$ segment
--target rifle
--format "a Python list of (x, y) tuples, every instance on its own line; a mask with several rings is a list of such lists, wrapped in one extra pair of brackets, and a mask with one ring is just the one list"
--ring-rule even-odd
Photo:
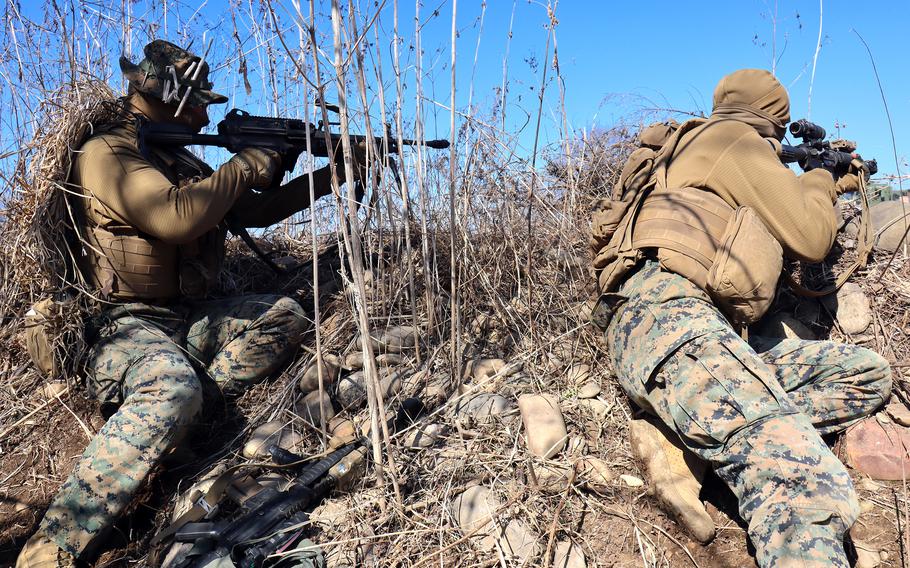
[[(855, 153), (857, 143), (841, 139), (825, 141), (826, 133), (824, 128), (804, 118), (789, 124), (789, 132), (794, 136), (801, 139), (801, 143), (795, 146), (783, 145), (780, 158), (783, 163), (798, 163), (803, 170), (807, 172), (817, 168), (823, 168), (831, 172), (835, 179), (847, 173), (852, 162), (856, 159), (862, 160), (861, 156)], [(878, 172), (876, 159), (863, 161), (869, 171), (869, 175), (873, 175)]]
[[(291, 172), (301, 152), (306, 151), (316, 157), (330, 157), (340, 152), (342, 136), (338, 133), (329, 131), (322, 120), (316, 125), (299, 119), (255, 116), (234, 107), (217, 126), (217, 134), (199, 134), (184, 126), (175, 124), (145, 122), (140, 124), (139, 133), (140, 148), (149, 144), (165, 146), (205, 145), (223, 147), (234, 154), (247, 147), (265, 148), (278, 152), (283, 158), (283, 172)], [(385, 154), (399, 154), (402, 146), (422, 145), (435, 149), (449, 148), (449, 141), (442, 139), (422, 141), (407, 139), (399, 141), (393, 136), (371, 138)], [(371, 137), (360, 135), (349, 135), (353, 146), (365, 144)], [(275, 177), (279, 184), (283, 175)]]
[[(183, 557), (167, 564), (169, 568), (201, 568), (230, 560), (236, 566), (244, 568), (261, 568), (272, 554), (289, 550), (301, 539), (303, 532), (301, 528), (308, 520), (311, 508), (317, 504), (342, 480), (348, 478), (354, 464), (366, 457), (369, 440), (364, 437), (335, 450), (319, 461), (303, 468), (286, 489), (282, 490), (272, 487), (262, 489), (242, 503), (239, 512), (231, 519), (186, 523), (174, 529), (170, 527), (154, 538), (153, 542), (161, 540), (160, 534), (173, 535), (174, 543), (192, 543), (192, 547)], [(405, 399), (391, 422), (391, 429), (395, 432), (414, 420), (423, 410), (423, 404), (418, 398)], [(274, 461), (281, 466), (292, 466), (301, 462), (304, 458), (272, 445), (269, 450)]]

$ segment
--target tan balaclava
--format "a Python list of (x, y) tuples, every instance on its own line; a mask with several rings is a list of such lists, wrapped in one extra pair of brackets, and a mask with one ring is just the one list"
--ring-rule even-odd
[(727, 118), (744, 122), (754, 127), (763, 137), (781, 140), (785, 133), (786, 124), (790, 121), (789, 108), (789, 98), (785, 88), (781, 84), (769, 71), (758, 69), (741, 69), (722, 78), (714, 91), (712, 118)]

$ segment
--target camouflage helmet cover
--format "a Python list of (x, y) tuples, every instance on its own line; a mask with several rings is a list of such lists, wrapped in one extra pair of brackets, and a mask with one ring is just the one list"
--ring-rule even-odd
[(133, 88), (140, 92), (160, 97), (164, 102), (179, 105), (186, 94), (186, 89), (189, 88), (189, 95), (186, 103), (192, 106), (226, 103), (228, 98), (211, 90), (213, 84), (208, 80), (209, 65), (199, 57), (169, 42), (162, 40), (155, 40), (144, 47), (145, 58), (135, 65), (125, 56), (121, 56), (119, 62), (121, 70)]

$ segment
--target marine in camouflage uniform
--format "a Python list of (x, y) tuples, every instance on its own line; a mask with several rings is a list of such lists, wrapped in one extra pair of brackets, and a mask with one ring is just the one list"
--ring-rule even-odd
[[(842, 540), (860, 513), (851, 477), (820, 436), (837, 433), (879, 408), (890, 394), (891, 374), (886, 360), (868, 349), (833, 342), (752, 337), (751, 344), (738, 335), (707, 292), (691, 280), (664, 268), (651, 249), (604, 301), (612, 311), (605, 333), (611, 361), (623, 389), (634, 403), (670, 428), (686, 448), (707, 462), (735, 494), (761, 567), (848, 567)], [(701, 129), (684, 138), (669, 164), (669, 187), (698, 187), (721, 196), (732, 206), (749, 205), (755, 208), (789, 257), (817, 261), (824, 257), (833, 242), (835, 230), (832, 205), (838, 189), (825, 171), (798, 177), (781, 165), (769, 144), (733, 121), (749, 124), (763, 136), (772, 137), (787, 122), (789, 104), (767, 94), (785, 91), (769, 73), (746, 69), (724, 78), (715, 92), (715, 113)], [(772, 113), (785, 120), (768, 122)]]
[[(216, 300), (207, 299), (220, 269), (228, 219), (237, 227), (268, 226), (310, 205), (308, 180), (302, 176), (266, 193), (249, 191), (268, 187), (279, 170), (281, 156), (270, 151), (248, 147), (214, 171), (183, 148), (140, 147), (135, 116), (153, 122), (178, 123), (196, 130), (208, 123), (206, 105), (228, 100), (211, 91), (206, 62), (169, 42), (157, 40), (145, 47), (145, 58), (138, 66), (121, 57), (121, 67), (131, 84), (127, 104), (132, 116), (86, 141), (75, 157), (70, 182), (81, 195), (82, 220), (80, 231), (86, 241), (81, 271), (115, 305), (94, 321), (95, 335), (87, 363), (89, 394), (117, 410), (93, 439), (47, 511), (39, 529), (20, 554), (17, 568), (73, 566), (127, 508), (134, 494), (165, 453), (181, 440), (200, 410), (207, 384), (230, 396), (281, 370), (291, 359), (309, 324), (296, 300), (271, 294)], [(329, 167), (314, 171), (316, 197), (331, 193)]]

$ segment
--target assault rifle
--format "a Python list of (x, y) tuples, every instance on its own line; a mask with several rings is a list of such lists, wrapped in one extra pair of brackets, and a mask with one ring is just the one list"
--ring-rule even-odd
[[(316, 505), (343, 479), (347, 479), (353, 466), (365, 458), (370, 442), (364, 437), (337, 449), (322, 459), (302, 469), (284, 491), (274, 487), (263, 488), (244, 501), (232, 518), (188, 523), (165, 532), (173, 535), (174, 543), (191, 543), (190, 550), (174, 560), (166, 563), (167, 568), (198, 568), (229, 565), (245, 568), (261, 568), (270, 556), (291, 550), (300, 541), (312, 507)], [(410, 398), (403, 401), (390, 426), (390, 431), (400, 430), (415, 420), (424, 409), (420, 399)], [(303, 462), (303, 458), (276, 446), (270, 446), (269, 450), (274, 461), (281, 466), (290, 466)], [(229, 561), (234, 564), (221, 564)]]
[[(855, 153), (856, 144), (851, 141), (840, 139), (829, 141), (825, 141), (826, 133), (824, 128), (803, 118), (789, 125), (789, 131), (793, 136), (802, 140), (797, 146), (782, 145), (781, 161), (785, 163), (798, 163), (805, 172), (818, 168), (823, 168), (831, 172), (835, 179), (847, 173), (851, 163), (855, 159), (862, 160), (861, 156)], [(863, 161), (869, 171), (869, 175), (873, 175), (878, 172), (876, 159)]]
[[(182, 125), (146, 122), (140, 125), (139, 132), (140, 147), (150, 144), (168, 146), (204, 145), (222, 147), (235, 154), (246, 147), (257, 147), (273, 150), (282, 155), (284, 172), (291, 172), (301, 152), (306, 151), (316, 157), (327, 157), (341, 153), (341, 134), (328, 131), (327, 125), (321, 121), (316, 125), (299, 119), (255, 116), (236, 108), (228, 112), (223, 120), (217, 124), (217, 134), (199, 134)], [(386, 154), (398, 154), (403, 146), (423, 145), (435, 149), (449, 148), (449, 141), (444, 139), (421, 141), (410, 139), (399, 140), (393, 136), (373, 138), (378, 148)], [(370, 137), (359, 135), (349, 135), (353, 146), (364, 144)], [(279, 182), (283, 176), (274, 176)]]

